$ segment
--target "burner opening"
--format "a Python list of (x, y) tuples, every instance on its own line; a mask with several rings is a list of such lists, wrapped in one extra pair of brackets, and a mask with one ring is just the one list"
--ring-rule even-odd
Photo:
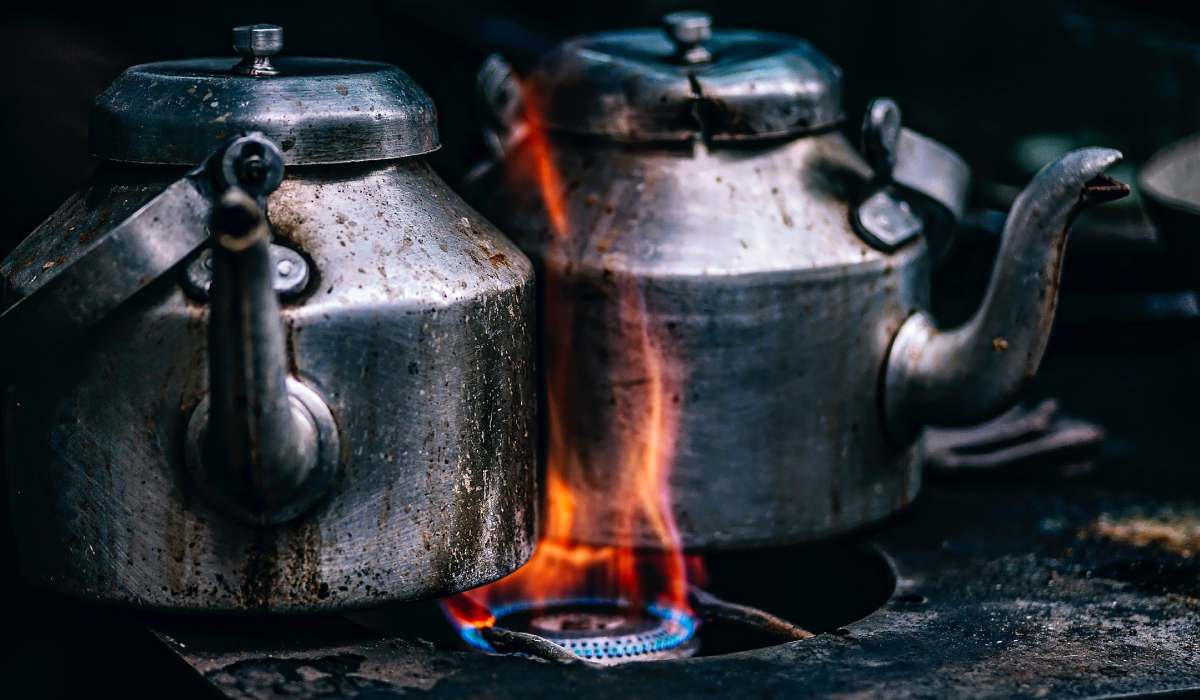
[[(697, 620), (691, 614), (682, 610), (660, 605), (633, 606), (622, 602), (583, 599), (550, 602), (542, 605), (525, 602), (502, 606), (493, 610), (496, 630), (538, 635), (566, 649), (582, 659), (605, 665), (634, 661), (675, 659), (693, 656), (698, 651)], [(490, 630), (468, 628), (463, 631), (463, 637), (474, 646), (493, 651), (496, 645), (489, 642)]]
[[(387, 635), (423, 639), (444, 650), (462, 651), (464, 647), (545, 656), (546, 649), (535, 650), (535, 640), (550, 640), (574, 653), (577, 646), (595, 651), (595, 637), (616, 637), (669, 632), (692, 631), (671, 648), (643, 660), (667, 660), (693, 656), (710, 657), (779, 645), (785, 640), (761, 626), (707, 614), (704, 602), (691, 595), (694, 617), (683, 617), (671, 624), (672, 610), (633, 611), (617, 602), (589, 599), (561, 601), (536, 609), (531, 603), (503, 606), (489, 611), (496, 621), (489, 630), (480, 618), (480, 626), (455, 629), (435, 601), (397, 604), (350, 613), (349, 617), (361, 625)], [(877, 549), (845, 540), (756, 550), (705, 553), (706, 578), (701, 589), (727, 603), (755, 608), (816, 634), (835, 633), (884, 605), (894, 593), (896, 578), (889, 559)], [(615, 656), (608, 665), (632, 658)]]
[[(877, 548), (846, 541), (834, 541), (749, 550), (711, 553), (705, 557), (708, 579), (703, 588), (725, 601), (756, 608), (816, 634), (831, 633), (867, 616), (887, 603), (895, 591), (896, 574), (890, 560)], [(703, 656), (713, 656), (778, 645), (784, 640), (758, 627), (721, 620), (709, 620), (702, 617), (699, 635)]]

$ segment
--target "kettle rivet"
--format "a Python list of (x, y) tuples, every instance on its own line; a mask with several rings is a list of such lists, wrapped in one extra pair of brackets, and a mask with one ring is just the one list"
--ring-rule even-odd
[[(280, 298), (286, 300), (294, 299), (307, 288), (310, 280), (310, 268), (304, 257), (297, 251), (282, 245), (272, 244), (270, 250), (274, 273), (273, 285)], [(203, 302), (208, 302), (213, 273), (212, 249), (206, 248), (187, 267), (182, 280), (182, 285), (186, 293), (193, 299)]]
[(235, 71), (244, 75), (259, 76), (277, 75), (279, 71), (270, 63), (270, 57), (280, 52), (283, 47), (283, 31), (281, 26), (270, 24), (255, 24), (235, 27), (232, 33), (234, 50), (242, 57), (242, 61), (235, 67)]
[(708, 13), (697, 11), (679, 11), (666, 14), (662, 19), (662, 23), (668, 36), (676, 46), (676, 57), (686, 63), (701, 63), (711, 61), (712, 55), (702, 44), (712, 37), (712, 18)]

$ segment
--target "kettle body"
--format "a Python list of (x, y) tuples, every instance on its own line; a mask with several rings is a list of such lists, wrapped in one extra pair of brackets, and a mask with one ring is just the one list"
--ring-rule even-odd
[[(322, 158), (303, 141), (311, 124), (298, 126), (286, 173), (260, 201), (272, 227), (268, 292), (261, 310), (226, 303), (219, 322), (215, 302), (259, 281), (219, 276), (217, 221), (187, 209), (175, 220), (148, 214), (182, 181), (180, 165), (106, 161), (90, 183), (61, 207), (0, 265), (9, 293), (21, 303), (69, 293), (53, 279), (84, 268), (136, 222), (155, 230), (146, 239), (162, 242), (175, 227), (213, 228), (212, 237), (178, 262), (154, 245), (139, 247), (108, 275), (91, 279), (100, 289), (129, 269), (163, 257), (165, 272), (141, 281), (136, 293), (7, 379), (5, 448), (20, 570), (36, 583), (91, 600), (176, 612), (317, 612), (447, 594), (491, 581), (519, 567), (533, 551), (536, 519), (533, 271), (529, 261), (510, 241), (453, 193), (413, 148), (401, 147), (356, 161), (357, 150)], [(230, 468), (237, 456), (225, 436), (209, 443), (216, 456), (190, 464), (205, 419), (224, 411), (254, 427), (272, 398), (252, 395), (260, 377), (280, 377), (311, 414), (290, 407), (304, 429), (319, 428), (319, 483), (274, 512), (244, 494), (284, 484)], [(319, 115), (342, 114), (380, 95), (334, 75), (326, 95), (293, 75)], [(378, 90), (398, 83), (410, 97), (418, 89), (391, 66), (353, 62), (343, 68), (353, 76), (375, 76)], [(255, 363), (218, 362), (214, 342), (240, 338)], [(248, 77), (247, 90), (292, 89), (270, 77)], [(272, 437), (261, 427), (250, 430), (250, 453), (262, 452)], [(217, 381), (240, 386), (223, 405), (217, 398)], [(174, 76), (177, 66), (150, 65), (133, 70)], [(250, 106), (269, 109), (283, 100), (272, 94)], [(187, 67), (184, 79), (202, 81), (206, 73)], [(210, 69), (225, 79), (233, 60)], [(399, 106), (411, 131), (413, 109)], [(251, 114), (249, 127), (271, 121)]]
[[(769, 32), (712, 29), (704, 13), (680, 12), (666, 16), (663, 29), (630, 29), (574, 38), (555, 48), (523, 76), (494, 56), (480, 73), (479, 90), (492, 118), (486, 135), (494, 160), (474, 173), (481, 208), (519, 243), (539, 268), (550, 477), (564, 486), (549, 495), (574, 509), (569, 538), (593, 544), (656, 548), (715, 549), (779, 545), (834, 536), (878, 522), (913, 502), (921, 486), (920, 428), (985, 420), (1008, 406), (1036, 369), (1048, 337), (1067, 230), (1078, 208), (1128, 191), (1101, 175), (1120, 155), (1108, 149), (1081, 149), (1046, 167), (1013, 205), (988, 297), (969, 324), (942, 330), (928, 313), (931, 270), (965, 205), (970, 171), (952, 150), (901, 126), (898, 106), (884, 98), (870, 104), (858, 148), (842, 135), (841, 70), (805, 41)], [(646, 478), (630, 478), (630, 459), (651, 462)], [(629, 502), (645, 502), (647, 517), (630, 517)]]
[[(669, 490), (681, 541), (690, 547), (764, 546), (828, 536), (874, 522), (910, 503), (921, 485), (916, 443), (892, 443), (879, 427), (878, 384), (892, 337), (913, 310), (927, 305), (929, 262), (923, 240), (889, 253), (870, 248), (849, 226), (852, 194), (868, 182), (871, 170), (842, 135), (833, 132), (766, 147), (731, 150), (610, 144), (557, 135), (552, 141), (555, 167), (572, 186), (560, 203), (571, 231), (565, 244), (547, 232), (540, 187), (523, 176), (537, 173), (534, 150), (520, 146), (509, 154), (503, 188), (488, 199), (484, 209), (508, 226), (520, 246), (538, 262), (556, 298), (574, 300), (565, 318), (546, 312), (544, 371), (571, 386), (562, 419), (584, 464), (598, 465), (574, 489), (577, 498), (597, 499), (575, 532), (585, 541), (610, 542), (618, 537), (622, 470), (602, 467), (622, 458), (614, 453), (648, 428), (622, 414), (622, 392), (639, 392), (645, 386), (647, 363), (624, 327), (643, 323), (657, 334), (656, 349), (678, 402)], [(658, 535), (640, 528), (634, 545), (653, 546)], [(627, 303), (628, 293), (642, 295), (638, 306)]]

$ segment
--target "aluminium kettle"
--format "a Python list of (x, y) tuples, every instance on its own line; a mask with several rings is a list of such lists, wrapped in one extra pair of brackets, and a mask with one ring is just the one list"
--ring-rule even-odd
[[(986, 299), (963, 327), (942, 329), (928, 312), (931, 269), (963, 211), (969, 179), (967, 164), (940, 143), (902, 127), (897, 104), (884, 98), (870, 104), (858, 149), (842, 135), (842, 71), (810, 44), (780, 33), (713, 28), (705, 13), (668, 14), (663, 27), (606, 32), (567, 40), (520, 77), (499, 57), (490, 58), (480, 76), (480, 94), (489, 110), (492, 161), (472, 174), (479, 206), (535, 260), (542, 283), (542, 353), (548, 409), (548, 473), (572, 499), (572, 538), (582, 542), (657, 548), (733, 548), (776, 545), (828, 537), (876, 523), (911, 503), (921, 488), (920, 434), (922, 426), (969, 424), (990, 418), (1008, 406), (1038, 367), (1051, 328), (1068, 226), (1080, 208), (1124, 195), (1128, 189), (1102, 175), (1121, 155), (1103, 147), (1072, 151), (1039, 172), (1012, 207)], [(654, 485), (629, 478), (630, 445), (653, 446)], [(669, 500), (670, 517), (629, 515), (629, 502), (641, 498)]]
[(535, 539), (533, 270), (524, 254), (449, 189), (422, 157), (439, 147), (434, 104), (401, 70), (387, 64), (343, 59), (280, 57), (283, 30), (271, 24), (235, 28), (236, 58), (192, 59), (132, 66), (97, 98), (91, 116), (91, 148), (102, 163), (95, 176), (0, 264), (7, 300), (0, 327), (6, 342), (5, 454), (19, 568), (33, 582), (90, 600), (172, 611), (229, 612), (315, 612), (440, 595), (481, 585), (516, 569), (531, 555)]

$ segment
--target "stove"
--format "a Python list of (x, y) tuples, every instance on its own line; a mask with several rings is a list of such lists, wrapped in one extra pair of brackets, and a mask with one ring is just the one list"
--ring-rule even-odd
[[(188, 681), (175, 687), (203, 688), (229, 698), (322, 697), (386, 697), (419, 693), (432, 697), (611, 697), (855, 695), (1093, 697), (1200, 689), (1200, 477), (1190, 463), (1191, 447), (1163, 437), (1188, 434), (1189, 416), (1169, 400), (1177, 386), (1200, 386), (1200, 371), (1186, 361), (1200, 351), (1194, 326), (1155, 340), (1145, 329), (1104, 329), (1118, 338), (1107, 346), (1079, 331), (1054, 347), (1033, 396), (1056, 396), (1063, 408), (1105, 425), (1109, 437), (1090, 470), (1034, 469), (933, 481), (912, 509), (874, 530), (830, 542), (707, 555), (707, 578), (688, 592), (693, 616), (620, 601), (562, 600), (535, 608), (494, 608), (495, 624), (464, 641), (433, 602), (391, 606), (338, 617), (263, 621), (119, 618), (121, 627), (141, 634)], [(1143, 347), (1135, 357), (1116, 341), (1134, 336)], [(88, 617), (92, 638), (106, 628)]]
[[(669, 660), (694, 656), (699, 647), (696, 637), (697, 621), (688, 611), (652, 604), (638, 606), (627, 602), (583, 599), (556, 601), (543, 605), (518, 604), (496, 610), (497, 625), (474, 635), (464, 634), (464, 639), (474, 646), (487, 651), (497, 651), (496, 647), (487, 641), (489, 634), (493, 640), (503, 640), (507, 634), (531, 635), (555, 644), (582, 660), (602, 665), (615, 665), (632, 661)], [(556, 654), (550, 660), (557, 660), (566, 658)], [(530, 655), (538, 656), (536, 649), (530, 649)]]
[(686, 591), (689, 614), (621, 600), (560, 598), (538, 608), (497, 606), (484, 612), (496, 618), (473, 639), (450, 624), (436, 601), (387, 606), (338, 616), (254, 618), (149, 615), (87, 607), (16, 585), (5, 598), (9, 654), (4, 676), (10, 688), (64, 685), (67, 693), (243, 698), (427, 696), (465, 698), (730, 696), (1007, 696), (1100, 697), (1200, 689), (1200, 473), (1194, 466), (1194, 408), (1179, 401), (1180, 387), (1200, 386), (1200, 323), (1193, 319), (1065, 327), (1054, 343), (1027, 403), (1034, 407), (1053, 396), (1061, 412), (1104, 426), (1106, 439), (1088, 468), (1079, 468), (1077, 455), (1005, 470), (952, 474), (936, 468), (914, 506), (870, 531), (824, 542), (705, 555), (706, 574)]

